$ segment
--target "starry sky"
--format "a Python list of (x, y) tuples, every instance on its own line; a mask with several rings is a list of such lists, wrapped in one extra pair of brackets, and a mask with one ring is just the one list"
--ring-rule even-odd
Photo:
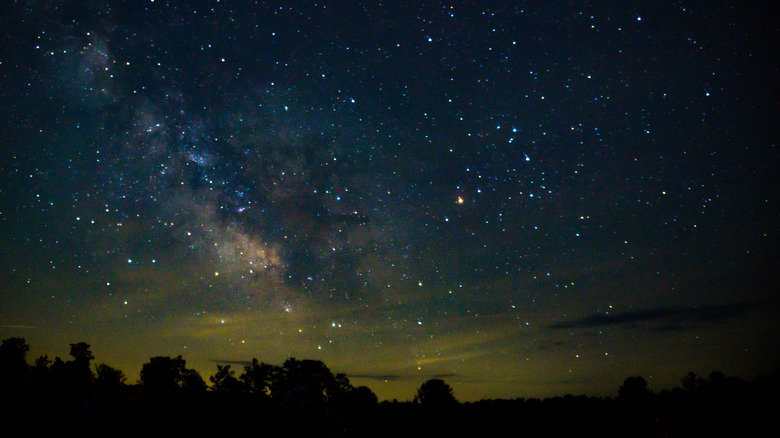
[(705, 375), (714, 370), (747, 378), (779, 367), (778, 306), (778, 28), (772, 14), (743, 2), (675, 1), (637, 2), (407, 1), (29, 1), (4, 2), (0, 30), (0, 337), (23, 336), (31, 346), (29, 361), (42, 354), (67, 358), (69, 343), (89, 342), (97, 360), (122, 369), (132, 384), (149, 356), (181, 355), (207, 379), (224, 362), (238, 369), (252, 358), (279, 365), (288, 357), (318, 359), (386, 399), (410, 400), (423, 380), (443, 377), (460, 399), (543, 397), (566, 394), (613, 395), (626, 376), (643, 375), (653, 390), (673, 388), (688, 370)]

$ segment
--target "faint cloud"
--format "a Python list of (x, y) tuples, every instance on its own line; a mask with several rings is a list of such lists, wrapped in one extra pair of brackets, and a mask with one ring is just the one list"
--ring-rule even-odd
[(252, 361), (242, 360), (232, 360), (216, 359), (212, 359), (211, 362), (214, 363), (222, 365), (239, 365), (243, 367), (249, 367), (252, 365)]
[(758, 305), (754, 303), (737, 303), (726, 305), (715, 305), (691, 307), (662, 308), (620, 313), (609, 315), (598, 314), (582, 318), (557, 323), (548, 326), (548, 328), (555, 329), (589, 328), (614, 325), (624, 325), (635, 329), (637, 324), (642, 323), (658, 324), (658, 326), (650, 329), (656, 331), (668, 331), (686, 327), (695, 326), (701, 323), (721, 321), (734, 318), (742, 315)]
[(456, 377), (456, 374), (454, 373), (445, 373), (441, 374), (436, 374), (432, 377), (434, 378), (441, 379), (448, 378), (452, 378)]
[(549, 351), (565, 345), (565, 341), (564, 341), (541, 340), (537, 342), (537, 349), (540, 351)]
[(380, 381), (388, 381), (407, 380), (413, 377), (409, 375), (393, 374), (349, 374), (349, 377), (352, 378), (364, 379)]

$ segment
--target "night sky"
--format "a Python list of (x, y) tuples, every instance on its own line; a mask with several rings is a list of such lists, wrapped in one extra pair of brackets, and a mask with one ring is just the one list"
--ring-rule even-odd
[(775, 15), (742, 2), (676, 1), (628, 2), (393, 1), (30, 1), (2, 2), (0, 36), (0, 337), (21, 336), (31, 345), (28, 363), (41, 354), (68, 358), (69, 343), (89, 342), (97, 361), (122, 369), (132, 384), (151, 355), (181, 355), (208, 380), (220, 362), (237, 368), (253, 358), (279, 365), (287, 358), (317, 359), (386, 399), (410, 400), (425, 379), (444, 378), (460, 401), (573, 394), (614, 395), (626, 376), (642, 375), (654, 391), (676, 387), (684, 373), (719, 371), (749, 379), (780, 366), (777, 330), (778, 238), (778, 29)]

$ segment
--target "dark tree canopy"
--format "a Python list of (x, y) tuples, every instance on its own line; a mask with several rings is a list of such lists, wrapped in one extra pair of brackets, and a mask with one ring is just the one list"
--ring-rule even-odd
[(186, 368), (186, 361), (180, 356), (173, 358), (166, 356), (151, 357), (149, 362), (143, 364), (140, 374), (140, 382), (146, 392), (153, 396), (166, 395), (170, 395), (183, 392), (199, 392), (205, 390), (205, 383), (200, 375), (195, 370)]
[(96, 367), (96, 385), (103, 387), (118, 387), (124, 384), (126, 379), (122, 371), (114, 368), (102, 363)]
[(181, 383), (181, 390), (185, 393), (199, 393), (205, 391), (207, 387), (205, 382), (201, 376), (196, 370), (192, 369), (183, 369), (181, 376), (182, 376)]
[(125, 386), (125, 378), (124, 373), (120, 370), (102, 363), (96, 366), (96, 374), (94, 387), (95, 391), (95, 396), (98, 401), (104, 405), (109, 404), (115, 401), (120, 397)]
[(3, 340), (0, 346), (0, 360), (3, 364), (13, 362), (23, 362), (26, 360), (26, 356), (30, 348), (25, 339), (17, 337), (13, 337)]
[(91, 351), (91, 346), (84, 342), (80, 342), (75, 344), (70, 344), (70, 355), (74, 358), (74, 362), (87, 363), (94, 359), (94, 357)]
[(347, 397), (348, 401), (351, 406), (361, 407), (365, 408), (374, 406), (378, 404), (378, 399), (375, 393), (369, 388), (365, 386), (359, 386), (350, 391)]
[(209, 378), (212, 384), (212, 390), (218, 392), (229, 392), (233, 393), (244, 392), (247, 387), (242, 381), (234, 377), (234, 371), (230, 370), (230, 365), (217, 365), (217, 373)]
[(414, 400), (424, 406), (439, 408), (447, 407), (459, 404), (453, 394), (452, 388), (442, 380), (434, 378), (423, 383), (417, 391), (417, 394)]
[(43, 355), (38, 357), (35, 361), (35, 368), (42, 369), (48, 369), (49, 365), (52, 363), (48, 356), (49, 355)]
[(328, 368), (323, 362), (315, 360), (298, 360), (290, 357), (283, 365), (272, 387), (272, 395), (276, 398), (283, 400), (290, 406), (298, 406), (322, 404), (330, 398), (338, 397), (340, 388), (342, 387)]
[(238, 378), (248, 387), (248, 391), (261, 397), (266, 398), (270, 397), (272, 384), (279, 372), (279, 368), (269, 364), (258, 362), (258, 359), (252, 359), (252, 363), (244, 368), (244, 373)]
[(83, 390), (87, 389), (83, 387), (89, 386), (94, 378), (90, 364), (94, 357), (91, 351), (91, 346), (83, 341), (75, 344), (70, 344), (70, 354), (74, 360), (67, 362), (66, 369), (71, 376), (71, 380), (75, 380), (79, 386), (81, 386)]
[(24, 381), (27, 376), (28, 367), (26, 361), (26, 356), (29, 351), (29, 347), (24, 338), (13, 337), (4, 340), (0, 346), (0, 391), (15, 392), (20, 390), (24, 385)]
[(704, 379), (692, 371), (689, 371), (684, 377), (680, 379), (683, 386), (686, 390), (692, 391), (696, 390), (704, 384)]
[(635, 376), (633, 377), (628, 377), (618, 391), (618, 396), (623, 399), (632, 400), (640, 399), (650, 394), (647, 382), (642, 376)]
[(26, 367), (26, 356), (30, 348), (24, 338), (13, 337), (15, 338), (12, 338), (5, 339), (0, 346), (0, 372), (15, 372)]

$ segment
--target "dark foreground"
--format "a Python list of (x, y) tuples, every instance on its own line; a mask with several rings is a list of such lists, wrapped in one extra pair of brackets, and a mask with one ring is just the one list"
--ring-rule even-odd
[(104, 364), (94, 365), (89, 343), (71, 344), (71, 361), (40, 356), (32, 366), (25, 360), (29, 347), (23, 338), (8, 338), (0, 346), (0, 436), (11, 436), (6, 432), (22, 430), (24, 435), (113, 436), (226, 436), (232, 434), (265, 437), (709, 437), (742, 437), (775, 436), (780, 427), (780, 370), (750, 382), (714, 371), (706, 379), (691, 372), (681, 378), (682, 387), (653, 394), (641, 376), (627, 377), (614, 399), (570, 395), (548, 399), (484, 400), (472, 403), (459, 403), (448, 384), (438, 378), (423, 382), (412, 402), (377, 402), (377, 397), (367, 386), (354, 387), (345, 374), (333, 374), (322, 361), (288, 359), (281, 367), (251, 360), (237, 377), (229, 365), (219, 365), (209, 384), (179, 356), (174, 358), (165, 356), (154, 357), (144, 364), (137, 384), (127, 385), (123, 372)]
[(756, 383), (724, 388), (719, 392), (676, 390), (630, 398), (598, 398), (568, 396), (542, 400), (491, 400), (445, 406), (428, 406), (418, 403), (317, 403), (308, 405), (299, 401), (281, 402), (257, 398), (250, 394), (230, 394), (207, 392), (196, 395), (179, 395), (146, 400), (139, 386), (129, 386), (110, 400), (62, 398), (6, 400), (3, 412), (4, 425), (17, 424), (32, 434), (73, 432), (110, 436), (160, 433), (167, 434), (220, 435), (240, 433), (255, 436), (283, 436), (406, 437), (410, 436), (507, 437), (669, 437), (767, 436), (766, 430), (778, 430), (779, 421), (777, 379), (766, 378), (765, 385)]

